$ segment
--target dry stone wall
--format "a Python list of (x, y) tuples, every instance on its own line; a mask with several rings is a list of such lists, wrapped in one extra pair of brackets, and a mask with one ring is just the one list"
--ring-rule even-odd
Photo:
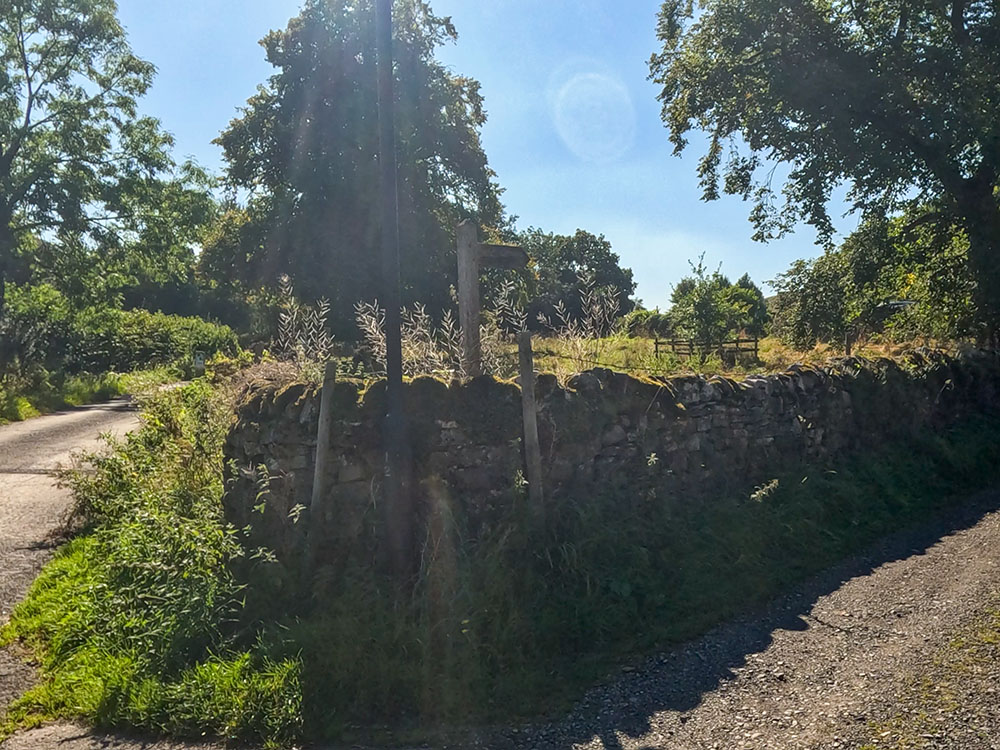
[[(688, 503), (724, 490), (747, 491), (782, 470), (802, 463), (828, 465), (846, 452), (865, 449), (921, 431), (938, 429), (965, 415), (1000, 413), (1000, 361), (996, 353), (972, 352), (955, 359), (936, 352), (916, 351), (897, 361), (842, 358), (822, 368), (795, 366), (785, 373), (736, 379), (694, 376), (651, 381), (601, 369), (584, 372), (561, 386), (552, 375), (539, 375), (536, 385), (546, 493), (616, 491), (638, 479)], [(381, 416), (384, 410), (384, 383), (375, 383), (361, 393), (358, 383), (344, 382), (335, 385), (324, 517), (309, 517), (320, 393), (317, 387), (298, 384), (281, 388), (263, 383), (251, 391), (240, 407), (226, 446), (230, 477), (224, 500), (226, 516), (239, 527), (250, 526), (253, 543), (272, 549), (280, 559), (292, 559), (301, 548), (306, 525), (321, 523), (320, 538), (329, 540), (327, 555), (359, 536), (365, 517), (379, 501), (383, 468)], [(419, 377), (405, 386), (417, 492), (447, 492), (449, 503), (474, 524), (518, 496), (522, 474), (520, 392), (518, 385), (481, 377), (462, 383)]]

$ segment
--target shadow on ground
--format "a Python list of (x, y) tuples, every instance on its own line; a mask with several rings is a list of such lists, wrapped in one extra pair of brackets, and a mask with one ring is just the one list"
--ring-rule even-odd
[(865, 552), (819, 574), (766, 607), (719, 626), (698, 639), (650, 659), (633, 671), (588, 692), (564, 718), (545, 724), (537, 724), (518, 731), (498, 729), (477, 732), (454, 744), (510, 749), (527, 747), (560, 750), (599, 739), (607, 750), (622, 750), (619, 734), (638, 739), (651, 730), (651, 718), (662, 711), (686, 712), (696, 708), (707, 694), (735, 676), (733, 670), (745, 665), (747, 656), (767, 650), (778, 630), (804, 631), (810, 627), (806, 617), (820, 598), (833, 592), (849, 580), (870, 574), (881, 565), (923, 554), (943, 538), (976, 525), (986, 514), (1000, 509), (1000, 489), (975, 495), (971, 501), (917, 528), (900, 532), (878, 542)]

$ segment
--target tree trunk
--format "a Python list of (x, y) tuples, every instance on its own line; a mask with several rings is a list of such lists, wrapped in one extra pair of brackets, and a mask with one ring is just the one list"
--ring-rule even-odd
[(0, 321), (3, 321), (6, 310), (6, 282), (14, 247), (14, 235), (11, 229), (9, 220), (5, 221), (0, 215)]
[(968, 262), (976, 283), (974, 294), (974, 300), (983, 328), (979, 337), (981, 345), (996, 346), (998, 333), (1000, 329), (1000, 208), (994, 200), (991, 185), (988, 192), (984, 191), (973, 200), (965, 202), (963, 222), (968, 235), (969, 243)]

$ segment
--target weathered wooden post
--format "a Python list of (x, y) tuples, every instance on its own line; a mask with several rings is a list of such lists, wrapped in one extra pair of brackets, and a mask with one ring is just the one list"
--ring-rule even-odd
[(309, 513), (307, 517), (308, 527), (306, 533), (305, 561), (303, 567), (303, 574), (308, 575), (312, 568), (319, 537), (319, 527), (321, 523), (324, 499), (326, 492), (326, 469), (329, 453), (330, 433), (332, 414), (332, 399), (336, 378), (336, 362), (330, 359), (325, 366), (319, 408), (313, 481)]
[(482, 374), (481, 356), (479, 274), (482, 267), (509, 269), (518, 269), (527, 265), (528, 257), (523, 248), (516, 246), (479, 243), (477, 224), (467, 219), (457, 226), (457, 244), (459, 320), (462, 333), (463, 349), (462, 363), (466, 376), (472, 377)]
[(457, 226), (457, 243), (459, 320), (462, 333), (463, 351), (463, 368), (467, 376), (472, 377), (481, 374), (480, 310), (479, 283), (478, 230), (476, 224), (466, 219)]
[(519, 375), (521, 391), (524, 444), (528, 487), (532, 514), (539, 515), (543, 513), (543, 500), (542, 467), (537, 425), (537, 416), (535, 396), (535, 379), (531, 341), (531, 333), (523, 330), (518, 337), (519, 359)]

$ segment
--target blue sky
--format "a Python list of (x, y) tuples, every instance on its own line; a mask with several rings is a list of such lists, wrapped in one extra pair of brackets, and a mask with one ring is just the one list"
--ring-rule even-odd
[[(701, 202), (695, 174), (699, 143), (697, 137), (682, 158), (674, 157), (659, 115), (656, 86), (647, 79), (647, 60), (656, 48), (655, 16), (660, 0), (431, 0), (436, 13), (451, 16), (459, 32), (459, 43), (441, 49), (438, 57), (456, 72), (479, 79), (490, 118), (482, 133), (485, 150), (505, 192), (503, 200), (522, 228), (533, 226), (565, 234), (580, 228), (605, 235), (635, 275), (638, 296), (649, 306), (665, 305), (671, 288), (703, 250), (712, 268), (719, 262), (732, 279), (747, 271), (761, 284), (786, 268), (794, 258), (818, 255), (812, 229), (802, 226), (792, 237), (767, 245), (751, 242), (747, 204), (732, 196), (710, 203)], [(299, 6), (298, 0), (119, 0), (120, 16), (136, 52), (159, 68), (156, 79), (142, 106), (145, 112), (159, 118), (177, 140), (177, 153), (213, 169), (221, 168), (220, 150), (210, 143), (271, 71), (257, 42), (271, 28), (283, 28)], [(837, 223), (845, 231), (855, 224), (850, 217)]]

